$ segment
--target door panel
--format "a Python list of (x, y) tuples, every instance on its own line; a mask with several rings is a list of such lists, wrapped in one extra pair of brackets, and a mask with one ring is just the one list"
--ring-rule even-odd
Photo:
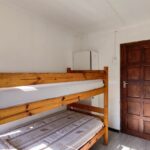
[(141, 41), (143, 42), (138, 42), (126, 44), (122, 44), (121, 47), (121, 128), (122, 132), (144, 138), (149, 139), (150, 139), (150, 41)]
[(141, 55), (141, 51), (138, 47), (134, 47), (130, 46), (128, 47), (127, 56), (128, 56), (127, 59), (128, 64), (136, 64), (140, 63), (142, 59)]
[(141, 76), (141, 72), (140, 69), (141, 71), (140, 67), (129, 67), (131, 68), (127, 68), (127, 79), (130, 80), (140, 80)]
[(144, 108), (143, 107), (144, 112), (143, 110), (143, 116), (146, 117), (150, 117), (150, 103), (146, 103), (146, 101), (143, 106)]
[(137, 115), (139, 116), (140, 114), (140, 103), (138, 102), (134, 102), (130, 101), (132, 102), (129, 101), (127, 102), (128, 106), (127, 104), (128, 108), (127, 106), (128, 110), (128, 114)]
[(144, 99), (146, 99), (150, 100), (150, 85), (144, 85)]
[(144, 80), (149, 81), (150, 81), (150, 67), (146, 66), (144, 68)]
[(127, 89), (127, 96), (133, 98), (137, 98), (141, 97), (141, 89), (140, 85), (141, 87), (140, 83), (130, 83), (130, 85), (128, 80), (128, 86), (126, 87)]
[(149, 46), (147, 47), (145, 47), (143, 51), (144, 55), (144, 64), (150, 64), (150, 53)]
[(150, 134), (150, 121), (144, 121), (144, 133), (149, 134)]
[(133, 116), (128, 116), (127, 119), (127, 129), (132, 130), (138, 132), (139, 130), (139, 120), (135, 118), (131, 117)]

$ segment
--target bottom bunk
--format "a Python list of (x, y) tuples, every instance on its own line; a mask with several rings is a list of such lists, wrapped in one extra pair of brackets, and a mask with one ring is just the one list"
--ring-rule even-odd
[(8, 132), (4, 134), (0, 135), (0, 149), (9, 149), (30, 150), (75, 150), (80, 149), (85, 150), (90, 148), (100, 137), (104, 135), (105, 131), (105, 128), (103, 123), (100, 119), (93, 116), (78, 112), (69, 110), (64, 110), (66, 111), (59, 112), (41, 119), (34, 122), (29, 123), (12, 131)]

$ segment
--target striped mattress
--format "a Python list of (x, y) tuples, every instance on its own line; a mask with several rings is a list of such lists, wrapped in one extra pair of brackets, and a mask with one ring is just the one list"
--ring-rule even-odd
[(59, 112), (36, 121), (23, 126), (18, 128), (14, 130), (1, 135), (0, 136), (0, 150), (12, 149), (23, 150), (76, 150), (83, 146), (86, 142), (87, 142), (99, 131), (103, 128), (103, 124), (98, 118), (73, 111), (65, 110), (66, 111)]

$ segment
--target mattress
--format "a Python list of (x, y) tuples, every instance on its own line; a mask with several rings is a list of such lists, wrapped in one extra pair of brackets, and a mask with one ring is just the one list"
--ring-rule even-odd
[(85, 81), (72, 82), (58, 83), (47, 84), (37, 85), (21, 86), (9, 88), (1, 88), (0, 91), (0, 103), (1, 101), (0, 109), (9, 107), (25, 103), (33, 102), (39, 100), (51, 98), (53, 98), (66, 95), (73, 94), (90, 90), (102, 87), (104, 86), (103, 81), (104, 80), (89, 80)]
[(73, 111), (66, 110), (55, 114), (46, 117), (35, 122), (30, 123), (26, 125), (4, 134), (0, 135), (0, 149), (6, 149), (33, 150), (76, 150), (83, 146), (86, 143), (99, 131), (103, 128), (103, 124), (98, 118)]

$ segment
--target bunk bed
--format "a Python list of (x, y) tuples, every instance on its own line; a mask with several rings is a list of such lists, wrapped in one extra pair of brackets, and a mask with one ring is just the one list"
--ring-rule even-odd
[[(87, 150), (91, 148), (101, 137), (104, 137), (104, 144), (108, 144), (108, 67), (105, 67), (104, 70), (72, 70), (69, 68), (67, 69), (67, 73), (0, 73), (0, 99), (1, 103), (0, 108), (0, 125), (19, 120), (26, 117), (35, 115), (61, 106), (67, 106), (67, 110), (54, 114), (33, 122), (27, 124), (14, 130), (0, 135), (0, 148), (9, 149), (26, 149), (30, 150), (37, 149), (52, 150), (59, 149), (61, 150), (66, 149), (70, 150), (74, 149)], [(96, 107), (83, 104), (79, 103), (80, 101), (85, 100), (93, 96), (99, 95), (100, 94), (104, 94), (104, 108)], [(31, 91), (37, 92), (32, 95), (32, 96), (20, 93), (20, 91)], [(37, 101), (37, 97), (35, 95), (41, 91), (40, 95), (46, 96), (44, 98)], [(40, 136), (37, 130), (44, 132), (43, 137), (38, 139)], [(26, 104), (22, 102), (25, 100), (20, 100), (20, 98), (27, 98)], [(52, 143), (50, 147), (47, 141), (51, 141)], [(21, 96), (19, 98), (13, 97), (13, 95)], [(16, 98), (15, 104), (12, 103), (14, 98)], [(54, 144), (55, 137), (58, 142)], [(70, 140), (69, 139), (73, 140), (67, 143), (65, 142)], [(44, 93), (46, 87), (48, 91)], [(74, 140), (77, 143), (72, 143), (74, 138)], [(10, 103), (6, 102), (7, 98)], [(29, 146), (25, 146), (27, 142)], [(62, 89), (65, 92), (61, 93)], [(58, 87), (61, 88), (57, 91)], [(33, 140), (32, 144), (29, 143)], [(63, 128), (62, 125), (66, 125)], [(51, 131), (54, 134), (50, 134)], [(12, 101), (9, 100), (12, 98)], [(52, 128), (50, 127), (55, 126)]]

